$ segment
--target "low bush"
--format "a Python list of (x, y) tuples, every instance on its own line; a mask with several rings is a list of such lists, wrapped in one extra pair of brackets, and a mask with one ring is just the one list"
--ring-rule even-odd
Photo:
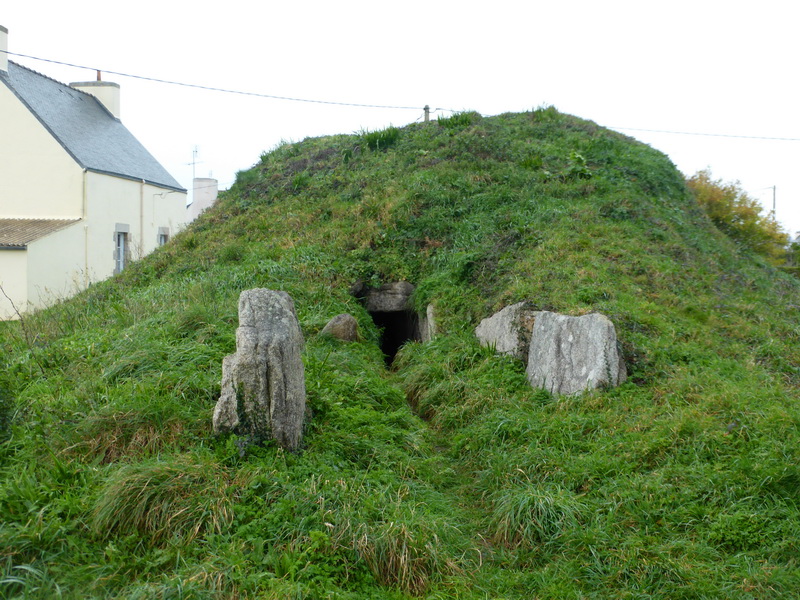
[(766, 257), (778, 265), (786, 262), (789, 237), (782, 229), (773, 214), (766, 214), (758, 201), (747, 194), (738, 182), (725, 182), (713, 179), (710, 170), (702, 170), (687, 179), (687, 183), (701, 206), (716, 225), (738, 243)]

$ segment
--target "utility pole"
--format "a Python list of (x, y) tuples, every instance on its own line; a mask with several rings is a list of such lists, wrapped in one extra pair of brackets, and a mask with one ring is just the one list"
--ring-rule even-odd
[(774, 220), (776, 217), (776, 186), (774, 185), (772, 186), (773, 192), (773, 206), (772, 210), (773, 218)]

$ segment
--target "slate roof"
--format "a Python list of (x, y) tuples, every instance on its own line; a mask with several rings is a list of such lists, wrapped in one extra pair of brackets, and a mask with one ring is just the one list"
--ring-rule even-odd
[(0, 72), (0, 79), (27, 107), (80, 166), (91, 171), (119, 176), (127, 179), (142, 180), (158, 186), (181, 191), (186, 191), (144, 147), (117, 118), (112, 115), (94, 96), (72, 88), (20, 65), (9, 61), (8, 72)]
[(79, 219), (0, 219), (0, 250), (19, 249), (25, 249), (29, 243), (81, 220)]

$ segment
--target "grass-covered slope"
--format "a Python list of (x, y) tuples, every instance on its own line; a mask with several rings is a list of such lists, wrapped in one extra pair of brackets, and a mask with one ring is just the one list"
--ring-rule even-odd
[[(22, 323), (0, 323), (0, 516), (0, 597), (231, 598), (789, 598), (799, 589), (800, 453), (798, 282), (739, 250), (709, 223), (669, 160), (649, 147), (580, 119), (544, 109), (489, 118), (466, 113), (441, 122), (284, 144), (238, 175), (237, 185), (185, 233), (117, 277)], [(233, 351), (238, 294), (251, 286), (285, 290), (294, 298), (307, 343), (304, 358), (311, 416), (299, 454), (210, 434), (211, 413), (219, 391), (222, 356)], [(522, 364), (479, 347), (471, 332), (481, 318), (520, 300), (572, 315), (600, 311), (615, 321), (631, 378), (620, 388), (557, 399), (527, 386)], [(387, 371), (379, 347), (379, 333), (350, 290), (357, 281), (372, 285), (399, 279), (413, 282), (417, 307), (435, 305), (440, 335), (428, 344), (409, 343)], [(328, 319), (344, 311), (357, 316), (365, 341), (348, 345), (317, 335)]]

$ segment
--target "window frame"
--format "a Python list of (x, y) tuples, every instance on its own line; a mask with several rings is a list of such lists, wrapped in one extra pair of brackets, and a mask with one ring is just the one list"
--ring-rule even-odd
[(128, 224), (116, 223), (113, 237), (114, 243), (114, 274), (121, 273), (129, 264), (131, 255), (130, 248), (130, 228)]

